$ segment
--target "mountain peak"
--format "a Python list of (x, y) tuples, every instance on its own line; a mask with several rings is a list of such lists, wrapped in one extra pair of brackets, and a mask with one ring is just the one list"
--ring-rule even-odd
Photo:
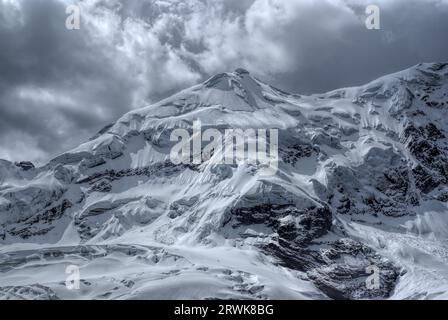
[(250, 74), (249, 71), (245, 70), (247, 69), (240, 68), (236, 68), (238, 69), (235, 69), (234, 73), (240, 75), (246, 74)]
[(232, 81), (237, 84), (241, 87), (251, 82), (252, 84), (257, 83), (258, 85), (258, 81), (252, 77), (248, 71), (242, 68), (236, 68), (233, 72), (229, 72), (219, 73), (213, 76), (204, 82), (204, 86), (208, 88), (225, 89), (230, 89)]
[[(26, 171), (9, 162), (0, 162), (0, 255), (7, 267), (16, 266), (0, 278), (0, 288), (28, 273), (51, 274), (56, 267), (70, 264), (78, 256), (84, 270), (93, 270), (89, 276), (90, 288), (76, 292), (80, 297), (138, 298), (152, 296), (172, 299), (172, 292), (180, 292), (176, 297), (191, 298), (191, 292), (198, 292), (198, 298), (303, 298), (314, 296), (351, 299), (372, 298), (447, 297), (446, 275), (448, 175), (448, 128), (445, 121), (448, 110), (448, 69), (446, 64), (422, 64), (359, 87), (342, 89), (322, 95), (302, 96), (290, 95), (255, 79), (244, 68), (216, 75), (204, 82), (148, 107), (130, 112), (90, 141), (53, 160), (48, 166)], [(177, 142), (171, 139), (173, 130), (186, 129), (185, 146), (197, 145), (202, 153), (209, 145), (200, 128), (222, 131), (231, 129), (248, 132), (275, 129), (278, 140), (260, 145), (265, 149), (277, 150), (278, 168), (276, 176), (261, 176), (263, 166), (243, 158), (231, 164), (204, 160), (200, 164), (172, 163), (170, 153)], [(373, 290), (366, 288), (366, 279), (373, 265), (381, 274), (381, 286)], [(118, 289), (104, 292), (111, 285), (98, 270), (98, 265), (106, 265)], [(44, 282), (49, 291), (60, 294), (60, 278)], [(25, 242), (36, 243), (36, 249), (29, 250)], [(17, 292), (31, 292), (17, 286)], [(40, 257), (38, 266), (34, 263), (36, 256)]]

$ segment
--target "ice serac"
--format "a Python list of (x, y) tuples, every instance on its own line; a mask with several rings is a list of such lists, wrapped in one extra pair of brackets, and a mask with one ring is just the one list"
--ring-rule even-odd
[[(15, 164), (0, 160), (0, 299), (58, 299), (77, 298), (122, 299), (140, 298), (165, 299), (247, 298), (326, 299), (448, 298), (448, 122), (448, 64), (427, 63), (381, 78), (361, 87), (346, 88), (311, 96), (293, 95), (259, 81), (244, 69), (221, 74), (153, 105), (128, 113), (80, 146), (57, 157), (39, 169), (26, 162)], [(245, 161), (232, 165), (218, 163), (213, 157), (200, 165), (174, 164), (170, 161), (171, 131), (178, 128), (191, 130), (194, 120), (200, 120), (203, 128), (279, 129), (279, 169), (273, 177), (261, 174), (262, 166)], [(66, 290), (66, 265), (79, 265), (82, 290)]]

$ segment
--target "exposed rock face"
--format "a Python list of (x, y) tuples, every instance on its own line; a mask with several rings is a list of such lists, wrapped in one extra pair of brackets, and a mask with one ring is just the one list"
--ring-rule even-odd
[(23, 161), (21, 162), (16, 162), (15, 165), (20, 168), (24, 170), (25, 171), (27, 171), (35, 168), (34, 164), (31, 162), (27, 161)]
[[(205, 82), (151, 106), (130, 112), (79, 147), (57, 157), (41, 168), (25, 162), (15, 164), (0, 160), (0, 299), (113, 298), (210, 299), (324, 298), (339, 299), (431, 298), (448, 297), (447, 259), (448, 201), (448, 66), (444, 64), (423, 64), (357, 88), (349, 88), (312, 96), (292, 95), (260, 82), (243, 69), (217, 75)], [(246, 161), (224, 164), (217, 161), (215, 152), (201, 164), (173, 164), (170, 159), (172, 131), (181, 127), (192, 133), (193, 121), (200, 119), (204, 128), (225, 129), (278, 129), (278, 171), (272, 176), (261, 175), (263, 166)], [(64, 286), (66, 264), (82, 265), (89, 278), (81, 281), (82, 291), (69, 293)], [(33, 276), (38, 272), (47, 276), (42, 281)], [(370, 275), (379, 281), (369, 288)]]
[(0, 288), (0, 299), (3, 300), (59, 300), (56, 294), (49, 288), (39, 284), (24, 286), (9, 286)]
[[(399, 275), (399, 270), (389, 261), (383, 259), (371, 249), (351, 239), (341, 239), (329, 245), (330, 247), (320, 252), (318, 259), (320, 263), (314, 268), (308, 271), (308, 275), (315, 285), (333, 299), (375, 299), (387, 297), (390, 295), (395, 286), (396, 281)], [(379, 272), (378, 283), (377, 287), (370, 286), (366, 291), (366, 283), (369, 275), (365, 273), (372, 265)], [(357, 259), (350, 259), (355, 256)]]
[(42, 212), (36, 214), (29, 218), (15, 222), (19, 225), (10, 229), (6, 226), (6, 232), (12, 236), (19, 237), (23, 239), (27, 239), (34, 236), (45, 235), (54, 228), (53, 223), (55, 221), (62, 218), (67, 209), (73, 206), (68, 200), (64, 199), (61, 203), (49, 209), (47, 209)]
[(266, 204), (248, 208), (235, 208), (231, 210), (231, 214), (236, 218), (237, 223), (232, 226), (236, 228), (245, 225), (251, 225), (262, 224), (272, 229), (272, 235), (274, 235), (274, 239), (281, 239), (293, 242), (299, 246), (306, 247), (313, 240), (325, 234), (330, 230), (332, 219), (332, 215), (330, 209), (324, 207), (320, 208), (315, 206), (303, 209), (299, 209), (292, 205), (278, 205)]

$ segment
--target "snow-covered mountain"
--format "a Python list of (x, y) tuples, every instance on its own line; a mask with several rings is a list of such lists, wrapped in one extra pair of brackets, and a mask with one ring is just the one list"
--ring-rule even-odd
[[(126, 114), (115, 123), (106, 127), (89, 141), (37, 168), (28, 162), (14, 163), (0, 160), (0, 298), (86, 299), (174, 299), (245, 298), (316, 299), (339, 298), (448, 299), (448, 63), (424, 64), (381, 78), (361, 87), (341, 89), (324, 94), (305, 96), (289, 94), (257, 80), (244, 70), (221, 74), (158, 103)], [(214, 163), (213, 158), (199, 165), (173, 164), (170, 160), (170, 133), (177, 128), (191, 129), (194, 120), (200, 120), (203, 128), (279, 129), (279, 169), (274, 176), (260, 175), (260, 166), (245, 162), (232, 165)], [(67, 265), (80, 266), (80, 290), (68, 290), (65, 284)], [(379, 273), (379, 287), (367, 286), (366, 280), (376, 269)]]

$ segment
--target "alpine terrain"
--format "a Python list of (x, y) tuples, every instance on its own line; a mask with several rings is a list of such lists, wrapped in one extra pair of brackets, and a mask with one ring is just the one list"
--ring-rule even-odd
[[(221, 74), (153, 105), (130, 112), (80, 146), (57, 157), (40, 168), (26, 161), (16, 163), (0, 160), (0, 299), (448, 299), (448, 63), (427, 63), (375, 80), (367, 85), (308, 96), (287, 93), (262, 82), (243, 69)], [(263, 166), (243, 161), (233, 164), (216, 163), (213, 155), (201, 164), (174, 164), (169, 157), (175, 143), (169, 138), (173, 130), (181, 128), (191, 131), (196, 119), (206, 128), (278, 129), (278, 170), (273, 176), (259, 174)], [(67, 266), (79, 266), (79, 289), (66, 287)]]

